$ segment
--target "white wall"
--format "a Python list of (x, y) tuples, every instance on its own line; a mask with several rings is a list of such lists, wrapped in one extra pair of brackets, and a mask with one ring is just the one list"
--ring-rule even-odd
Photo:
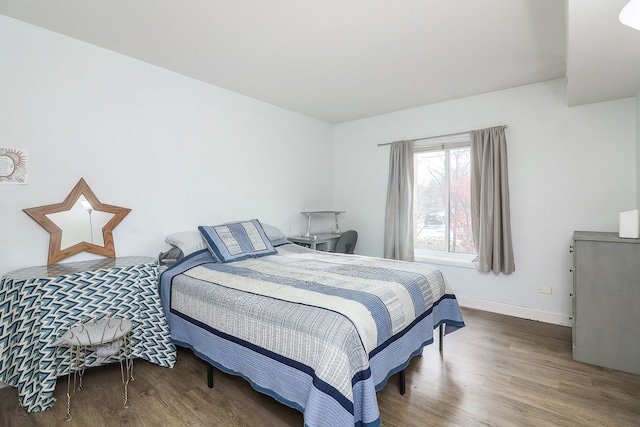
[[(485, 274), (472, 269), (456, 267), (442, 267), (462, 302), (495, 311), (558, 323), (568, 323), (571, 310), (570, 292), (572, 284), (570, 247), (573, 230), (617, 231), (618, 212), (636, 207), (635, 98), (567, 108), (564, 80), (556, 80), (417, 108), (341, 124), (334, 126), (335, 186), (335, 206), (347, 211), (345, 226), (359, 230), (358, 254), (381, 256), (383, 252), (383, 235), (389, 146), (377, 147), (377, 143), (457, 132), (505, 124), (508, 147), (512, 227), (516, 272), (510, 275)], [(537, 293), (538, 286), (553, 287), (552, 296)]]
[[(156, 255), (165, 248), (164, 236), (171, 232), (237, 219), (257, 218), (280, 227), (286, 234), (304, 231), (305, 218), (298, 212), (302, 210), (332, 207), (333, 171), (331, 161), (322, 162), (322, 167), (310, 167), (304, 159), (330, 159), (332, 155), (332, 128), (330, 124), (272, 106), (76, 40), (0, 15), (0, 147), (27, 148), (29, 155), (29, 185), (0, 185), (0, 275), (16, 268), (46, 264), (49, 234), (21, 210), (26, 208), (62, 202), (80, 178), (84, 177), (101, 202), (132, 208), (132, 212), (114, 231), (116, 255)], [(68, 260), (95, 258), (93, 254), (80, 254)]]
[[(635, 106), (636, 118), (636, 204), (640, 203), (640, 91), (638, 91), (635, 98), (636, 102)], [(638, 208), (637, 204), (635, 208)]]

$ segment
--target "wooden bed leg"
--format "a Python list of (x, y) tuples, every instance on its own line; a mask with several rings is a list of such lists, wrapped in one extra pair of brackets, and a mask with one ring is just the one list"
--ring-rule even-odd
[(441, 354), (443, 351), (443, 346), (444, 328), (444, 324), (440, 324), (439, 327), (439, 350)]
[(401, 395), (404, 395), (406, 391), (406, 383), (405, 370), (403, 370), (399, 372), (399, 390)]
[(207, 363), (207, 384), (209, 388), (213, 388), (214, 386), (213, 371), (213, 367), (211, 364)]

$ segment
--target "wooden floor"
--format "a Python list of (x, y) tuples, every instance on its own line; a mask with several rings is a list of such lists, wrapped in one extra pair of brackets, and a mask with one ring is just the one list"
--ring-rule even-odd
[[(573, 361), (571, 357), (571, 329), (564, 327), (465, 309), (463, 313), (467, 327), (445, 337), (444, 353), (440, 355), (436, 344), (426, 348), (421, 356), (414, 358), (407, 370), (407, 390), (404, 396), (399, 395), (395, 375), (378, 395), (382, 426), (640, 426), (640, 376), (605, 369)], [(60, 378), (55, 392), (58, 402), (51, 411), (30, 414), (18, 407), (16, 389), (9, 387), (0, 390), (0, 426), (70, 426), (303, 426), (302, 414), (256, 391), (244, 380), (215, 370), (215, 389), (206, 387), (206, 365), (187, 350), (179, 349), (177, 365), (172, 369), (162, 368), (141, 360), (136, 360), (134, 381), (130, 387), (131, 408), (121, 408), (123, 393), (118, 365), (87, 369), (83, 391), (72, 396), (73, 421), (64, 423), (66, 379)]]

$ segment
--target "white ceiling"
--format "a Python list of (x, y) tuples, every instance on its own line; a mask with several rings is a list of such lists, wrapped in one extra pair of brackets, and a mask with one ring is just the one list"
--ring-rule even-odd
[(325, 0), (135, 0), (0, 0), (0, 13), (257, 99), (332, 123), (338, 123), (418, 106), (558, 78), (568, 77), (568, 106), (634, 96), (640, 89), (640, 32), (619, 24), (617, 17), (626, 0)]

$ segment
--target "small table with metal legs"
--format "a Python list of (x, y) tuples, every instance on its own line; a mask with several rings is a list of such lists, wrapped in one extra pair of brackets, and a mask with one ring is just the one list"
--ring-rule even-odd
[(53, 344), (68, 354), (68, 363), (66, 367), (68, 371), (67, 394), (67, 417), (65, 421), (71, 421), (71, 379), (73, 374), (73, 392), (80, 391), (82, 387), (82, 381), (87, 359), (87, 354), (92, 353), (96, 357), (103, 358), (105, 362), (112, 358), (117, 358), (120, 363), (122, 381), (124, 386), (124, 407), (128, 409), (128, 382), (133, 379), (133, 360), (131, 356), (130, 334), (133, 327), (131, 320), (120, 317), (103, 316), (85, 319), (74, 323), (67, 327), (61, 327), (60, 336)]

